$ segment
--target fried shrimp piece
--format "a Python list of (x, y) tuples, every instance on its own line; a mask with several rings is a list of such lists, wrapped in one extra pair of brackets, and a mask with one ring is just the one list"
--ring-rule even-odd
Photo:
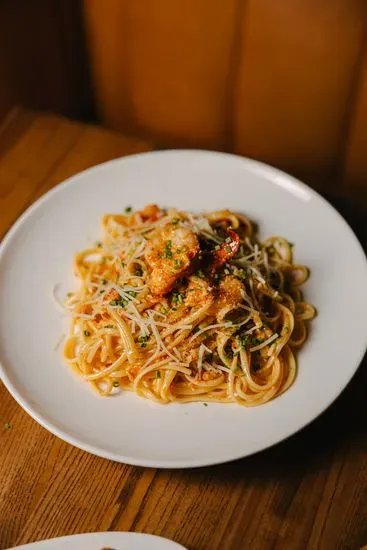
[(193, 262), (200, 252), (200, 246), (195, 233), (186, 227), (172, 223), (168, 223), (162, 229), (155, 238), (149, 242), (145, 254), (145, 258), (151, 271), (148, 283), (149, 288), (152, 294), (161, 296), (167, 294), (175, 285), (178, 279), (190, 272), (193, 266)]

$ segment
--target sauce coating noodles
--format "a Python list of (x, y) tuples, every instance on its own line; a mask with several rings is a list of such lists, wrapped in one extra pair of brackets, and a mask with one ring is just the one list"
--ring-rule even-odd
[(293, 263), (293, 245), (282, 237), (270, 237), (261, 243), (257, 238), (250, 221), (243, 215), (227, 210), (197, 214), (150, 205), (140, 211), (102, 217), (102, 241), (75, 255), (74, 271), (79, 283), (78, 291), (68, 294), (65, 305), (71, 317), (70, 332), (64, 347), (64, 356), (69, 365), (101, 395), (106, 396), (130, 389), (145, 398), (161, 403), (197, 401), (231, 403), (253, 406), (265, 403), (288, 389), (296, 377), (295, 350), (303, 345), (307, 337), (307, 324), (315, 315), (315, 309), (303, 300), (300, 288), (308, 276), (307, 267)]

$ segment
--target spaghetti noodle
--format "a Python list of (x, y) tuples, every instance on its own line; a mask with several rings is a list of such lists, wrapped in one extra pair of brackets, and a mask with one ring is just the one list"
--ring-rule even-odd
[(258, 240), (250, 222), (245, 216), (227, 210), (197, 214), (149, 205), (142, 210), (121, 215), (105, 215), (102, 220), (102, 239), (92, 247), (77, 254), (74, 260), (74, 272), (80, 283), (77, 292), (68, 294), (65, 305), (72, 318), (69, 335), (64, 346), (64, 357), (73, 368), (104, 397), (126, 389), (159, 403), (198, 401), (231, 402), (251, 406), (262, 404), (287, 390), (295, 379), (296, 364), (293, 352), (305, 342), (307, 335), (306, 323), (316, 315), (314, 308), (303, 301), (300, 287), (308, 276), (308, 268), (292, 263), (292, 244), (280, 237), (270, 237), (262, 243)]

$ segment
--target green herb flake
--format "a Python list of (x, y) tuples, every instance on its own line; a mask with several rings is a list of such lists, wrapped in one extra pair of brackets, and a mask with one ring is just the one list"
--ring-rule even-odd
[(86, 330), (84, 330), (84, 336), (89, 337), (90, 335), (90, 331)]
[(168, 239), (165, 245), (163, 257), (166, 258), (172, 258), (173, 254), (172, 253), (172, 241)]
[(112, 306), (126, 307), (124, 306), (126, 306), (128, 302), (125, 300), (121, 298), (117, 300), (113, 300), (108, 303)]
[(198, 277), (202, 279), (206, 278), (205, 277), (205, 275), (202, 269), (199, 269), (196, 274), (197, 276)]
[(227, 253), (231, 253), (232, 251), (231, 247), (230, 246), (226, 246), (225, 249), (225, 250)]
[(119, 380), (118, 382), (117, 380), (113, 382), (113, 387), (117, 388), (121, 386), (120, 385)]
[(159, 379), (161, 378), (161, 373), (158, 369), (158, 371), (156, 371), (156, 378)]
[(121, 267), (124, 268), (126, 267), (126, 265), (122, 260), (121, 262)]
[(185, 296), (186, 295), (182, 292), (180, 292), (175, 291), (172, 295), (172, 305), (178, 305), (183, 303)]
[(102, 285), (106, 285), (108, 281), (106, 280), (108, 279), (102, 279), (101, 283)]
[(214, 248), (214, 250), (218, 251), (219, 249), (220, 251), (220, 247), (221, 248), (219, 244), (217, 244)]
[(176, 270), (180, 269), (180, 268), (182, 265), (182, 261), (181, 259), (177, 259), (174, 261), (174, 265), (176, 269)]
[(102, 242), (98, 241), (95, 242), (95, 247), (100, 248), (102, 247)]
[(179, 218), (173, 218), (171, 223), (174, 225), (177, 225), (179, 222), (180, 221)]
[(8, 423), (5, 423), (3, 427), (4, 427), (5, 430), (10, 431), (12, 428), (13, 427), (11, 423), (7, 422)]
[(203, 403), (203, 404), (204, 407), (208, 407), (208, 404), (207, 403)]
[(246, 274), (245, 270), (241, 268), (241, 269), (238, 270), (236, 276), (238, 278), (241, 280), (244, 280), (246, 278)]
[(227, 237), (225, 240), (226, 243), (231, 243), (232, 240), (231, 237)]
[(166, 306), (162, 306), (160, 310), (160, 311), (162, 314), (166, 314), (168, 312), (168, 308)]
[(143, 274), (143, 270), (141, 268), (137, 268), (135, 271), (135, 275), (139, 277), (141, 277)]
[(294, 243), (288, 241), (289, 248), (290, 246), (292, 248), (294, 245)]
[(237, 337), (238, 342), (242, 348), (252, 347), (258, 345), (264, 341), (264, 340), (260, 338), (253, 337), (249, 335), (242, 336), (241, 335)]
[(68, 298), (70, 298), (74, 295), (73, 294), (72, 292), (68, 292), (67, 295)]
[(135, 291), (128, 291), (127, 293), (133, 298), (135, 298), (137, 296), (137, 292)]
[(146, 348), (147, 344), (148, 339), (149, 341), (150, 335), (141, 335), (143, 336), (139, 336), (138, 339), (139, 346), (142, 348)]
[(132, 211), (132, 206), (127, 206), (125, 209), (125, 213), (131, 213)]

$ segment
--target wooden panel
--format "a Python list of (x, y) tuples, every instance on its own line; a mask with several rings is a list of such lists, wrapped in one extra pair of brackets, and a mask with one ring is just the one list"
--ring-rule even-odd
[(364, 28), (367, 15), (367, 3), (363, 0), (283, 0), (275, 2), (271, 0), (247, 0), (243, 22), (242, 41), (242, 58), (236, 95), (237, 104), (235, 126), (237, 152), (257, 158), (307, 177), (328, 178), (334, 173), (342, 143), (345, 118), (348, 114), (348, 101), (354, 85), (355, 71), (362, 45)]
[(171, 144), (186, 144), (222, 148), (226, 143), (226, 114), (229, 99), (227, 82), (231, 69), (231, 53), (233, 41), (237, 0), (157, 0), (150, 2), (143, 0), (104, 0), (85, 0), (86, 19), (89, 35), (93, 74), (99, 108), (103, 121), (113, 128), (124, 130), (128, 128), (161, 138)]
[(355, 109), (353, 113), (350, 128), (348, 146), (346, 152), (346, 158), (343, 182), (344, 190), (353, 195), (367, 197), (367, 48), (366, 48), (359, 84), (359, 88), (356, 94), (356, 102)]
[(11, 0), (1, 0), (0, 5), (0, 118), (13, 105), (18, 103), (36, 108), (53, 110), (65, 114), (82, 117), (90, 113), (91, 99), (87, 76), (81, 13), (79, 0)]

